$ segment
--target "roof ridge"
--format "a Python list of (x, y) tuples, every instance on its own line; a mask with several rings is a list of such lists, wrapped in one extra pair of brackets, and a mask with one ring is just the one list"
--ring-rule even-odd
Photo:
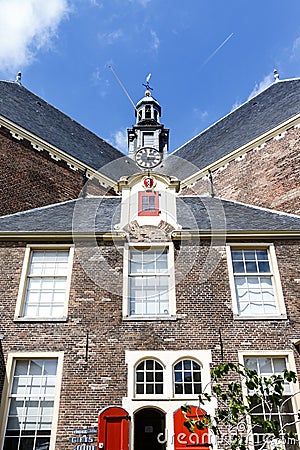
[(96, 198), (107, 199), (121, 199), (121, 197), (119, 196), (112, 196), (98, 195), (100, 196), (86, 197), (79, 197), (75, 199), (72, 199), (61, 202), (56, 203), (42, 206), (22, 211), (18, 211), (18, 212), (1, 216), (0, 215), (0, 220), (3, 218), (8, 218), (14, 216), (14, 217), (24, 215), (28, 213), (32, 213), (32, 212), (44, 210), (61, 206), (70, 203), (89, 199), (91, 200)]
[(78, 199), (73, 199), (48, 205), (45, 205), (40, 207), (32, 208), (27, 210), (21, 211), (14, 213), (1, 216), (0, 215), (0, 220), (6, 218), (8, 218), (14, 216), (19, 216), (36, 211), (43, 210), (55, 207), (69, 203), (70, 203), (78, 200), (82, 198), (76, 198)]

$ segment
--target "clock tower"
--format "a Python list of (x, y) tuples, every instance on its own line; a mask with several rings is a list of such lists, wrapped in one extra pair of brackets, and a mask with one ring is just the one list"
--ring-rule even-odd
[(150, 88), (148, 79), (147, 81), (145, 95), (136, 105), (135, 109), (136, 121), (132, 128), (127, 130), (128, 136), (128, 156), (135, 160), (140, 167), (144, 169), (150, 169), (159, 165), (162, 160), (167, 156), (168, 150), (169, 129), (165, 129), (163, 124), (160, 123), (161, 107), (157, 101), (157, 100), (152, 97), (151, 92), (152, 88)]

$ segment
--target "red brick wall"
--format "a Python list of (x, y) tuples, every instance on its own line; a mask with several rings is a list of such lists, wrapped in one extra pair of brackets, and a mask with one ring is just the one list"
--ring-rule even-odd
[[(116, 274), (122, 274), (123, 261), (122, 250), (108, 242), (99, 244), (99, 260), (90, 271), (101, 270), (101, 261), (105, 258), (110, 268), (102, 285), (93, 282), (82, 267), (77, 255), (74, 262), (67, 323), (22, 323), (13, 321), (25, 246), (19, 242), (0, 246), (0, 302), (1, 332), (5, 335), (2, 345), (2, 357), (6, 361), (8, 352), (17, 351), (64, 352), (64, 363), (56, 450), (67, 450), (71, 448), (68, 438), (74, 429), (92, 425), (96, 422), (99, 410), (111, 404), (121, 405), (123, 397), (127, 395), (127, 368), (125, 364), (125, 350), (145, 350), (212, 349), (213, 364), (221, 363), (219, 329), (221, 333), (225, 361), (237, 361), (237, 350), (293, 350), (291, 339), (300, 337), (299, 304), (300, 292), (299, 243), (295, 241), (278, 241), (275, 245), (288, 316), (288, 320), (233, 320), (226, 258), (223, 247), (215, 249), (220, 261), (208, 280), (203, 281), (199, 278), (209, 250), (209, 243), (193, 244), (186, 242), (182, 244), (176, 243), (176, 257), (185, 245), (184, 263), (189, 269), (187, 275), (176, 287), (177, 321), (122, 321), (122, 283)], [(85, 360), (86, 334), (89, 330), (89, 344), (88, 361)], [(106, 290), (109, 280), (114, 284), (114, 294)], [(296, 362), (299, 370), (299, 355), (295, 352)], [(180, 266), (176, 274), (180, 276)]]
[[(215, 193), (218, 196), (229, 200), (233, 200), (286, 212), (300, 214), (300, 128), (294, 127), (287, 131), (285, 135), (280, 139), (271, 139), (260, 149), (250, 151), (242, 158), (230, 162), (224, 169), (220, 169), (213, 173), (213, 182)], [(184, 190), (183, 194), (187, 194), (192, 192), (201, 194), (209, 193), (209, 184), (207, 179), (198, 181), (192, 188)]]
[[(1, 128), (0, 133), (0, 215), (8, 214), (33, 208), (77, 198), (84, 184), (84, 173), (80, 171), (72, 171), (64, 161), (54, 161), (46, 151), (37, 152), (28, 141), (24, 140), (18, 141), (12, 137), (8, 131)], [(98, 195), (109, 195), (109, 192), (96, 181), (94, 184), (89, 183), (89, 187), (93, 188), (93, 193), (97, 192)]]

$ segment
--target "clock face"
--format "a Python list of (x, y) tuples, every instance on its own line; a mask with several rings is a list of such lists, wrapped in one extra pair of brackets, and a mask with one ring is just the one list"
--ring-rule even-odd
[(136, 157), (135, 155), (136, 162), (140, 167), (145, 168), (152, 168), (157, 166), (161, 161), (161, 156), (160, 152), (156, 149), (151, 147), (143, 147), (136, 152)]

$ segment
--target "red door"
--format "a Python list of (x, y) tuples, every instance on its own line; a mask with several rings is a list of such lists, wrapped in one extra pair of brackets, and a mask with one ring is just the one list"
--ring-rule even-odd
[(98, 448), (106, 450), (129, 450), (129, 426), (130, 418), (126, 410), (120, 407), (109, 407), (101, 411), (99, 415), (98, 422)]
[[(184, 425), (184, 421), (186, 420), (180, 408), (174, 414), (174, 450), (208, 450), (210, 446), (209, 441), (208, 429), (200, 430), (196, 428), (192, 434)], [(187, 413), (187, 417), (193, 419), (200, 419), (206, 412), (198, 407), (191, 406), (191, 412)]]

